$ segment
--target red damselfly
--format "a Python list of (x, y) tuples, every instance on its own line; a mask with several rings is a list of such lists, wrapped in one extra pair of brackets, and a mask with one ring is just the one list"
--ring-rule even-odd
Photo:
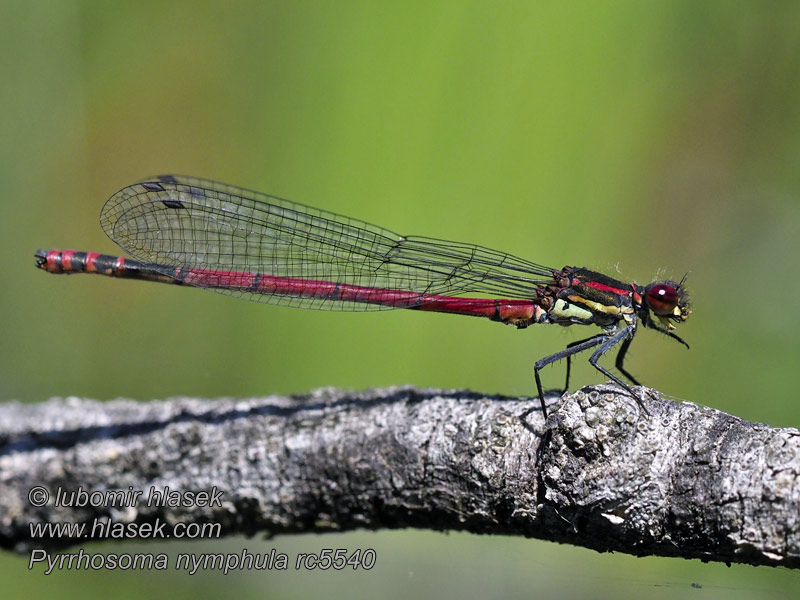
[(661, 332), (687, 346), (685, 341), (672, 332), (675, 323), (684, 322), (691, 312), (684, 283), (665, 280), (642, 286), (617, 280), (583, 267), (550, 268), (478, 245), (412, 236), (401, 236), (380, 227), (238, 187), (192, 177), (160, 176), (124, 188), (110, 198), (101, 211), (101, 226), (108, 236), (137, 260), (91, 252), (37, 250), (37, 266), (52, 273), (94, 273), (200, 287), (251, 300), (294, 307), (350, 311), (400, 308), (478, 316), (523, 328), (533, 324), (598, 325), (603, 331), (535, 362), (534, 373), (542, 412), (547, 415), (539, 370), (561, 359), (567, 359), (567, 389), (572, 355), (595, 348), (588, 362), (644, 405), (628, 385), (597, 362), (606, 353), (619, 344), (615, 366), (633, 385), (639, 385), (622, 363), (639, 324)]

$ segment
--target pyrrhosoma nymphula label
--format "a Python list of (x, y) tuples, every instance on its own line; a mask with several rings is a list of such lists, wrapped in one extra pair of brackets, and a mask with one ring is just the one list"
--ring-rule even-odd
[(542, 412), (547, 415), (539, 370), (561, 359), (567, 359), (567, 389), (571, 356), (595, 347), (588, 362), (642, 403), (629, 386), (597, 362), (606, 353), (619, 344), (615, 366), (633, 385), (640, 385), (622, 364), (638, 326), (655, 329), (687, 346), (672, 330), (691, 314), (684, 281), (656, 281), (646, 286), (626, 283), (583, 267), (549, 268), (506, 253), (471, 244), (414, 236), (402, 236), (371, 224), (222, 183), (184, 176), (160, 176), (123, 188), (108, 200), (101, 212), (100, 222), (107, 235), (135, 259), (89, 252), (52, 250), (36, 252), (37, 266), (51, 273), (94, 273), (199, 287), (259, 302), (303, 308), (348, 311), (392, 309), (398, 308), (478, 316), (522, 328), (535, 324), (596, 325), (603, 331), (535, 362), (534, 374)]

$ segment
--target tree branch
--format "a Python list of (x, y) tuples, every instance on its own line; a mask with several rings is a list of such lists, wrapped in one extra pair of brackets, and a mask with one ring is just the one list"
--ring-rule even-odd
[[(411, 527), (526, 536), (580, 545), (599, 550), (793, 567), (800, 567), (800, 432), (747, 422), (712, 409), (646, 397), (647, 417), (633, 400), (610, 386), (595, 386), (564, 397), (543, 424), (537, 401), (463, 392), (394, 388), (356, 392), (322, 389), (301, 397), (206, 400), (180, 398), (144, 403), (122, 400), (104, 403), (74, 398), (56, 399), (38, 405), (0, 404), (0, 546), (24, 553), (35, 547), (53, 550), (84, 542), (85, 538), (31, 536), (31, 523), (216, 523), (224, 534), (269, 534)], [(134, 506), (120, 506), (99, 495), (110, 490), (141, 494)], [(165, 493), (167, 498), (187, 500), (186, 506), (146, 505), (152, 489)], [(50, 492), (49, 504), (37, 508), (28, 497), (33, 486), (43, 486)], [(223, 494), (218, 502), (175, 495), (203, 490)], [(69, 506), (55, 506), (59, 492)]]

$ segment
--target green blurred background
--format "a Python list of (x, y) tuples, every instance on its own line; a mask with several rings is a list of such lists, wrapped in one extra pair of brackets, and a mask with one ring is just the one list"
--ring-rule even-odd
[[(800, 424), (800, 408), (792, 392), (798, 386), (800, 178), (800, 9), (799, 3), (676, 2), (377, 2), (373, 1), (143, 2), (1, 2), (0, 7), (0, 120), (0, 218), (2, 253), (0, 399), (33, 402), (56, 396), (160, 398), (181, 394), (208, 397), (303, 392), (322, 385), (355, 388), (402, 384), (533, 395), (532, 363), (585, 332), (552, 328), (519, 331), (483, 320), (397, 311), (360, 314), (313, 312), (257, 305), (195, 290), (94, 277), (52, 277), (33, 268), (36, 248), (71, 248), (116, 253), (97, 223), (100, 206), (115, 190), (150, 174), (183, 173), (226, 181), (373, 222), (396, 231), (483, 244), (555, 267), (584, 264), (641, 283), (689, 272), (695, 314), (680, 330), (691, 350), (648, 331), (637, 336), (628, 365), (642, 381), (671, 395), (781, 427)], [(201, 597), (307, 598), (324, 591), (330, 597), (639, 597), (770, 598), (797, 588), (798, 576), (785, 570), (612, 555), (531, 540), (410, 531), (132, 546), (137, 551), (308, 552), (327, 547), (375, 547), (378, 564), (370, 573), (205, 573), (81, 572), (44, 576), (20, 557), (0, 554), (5, 594), (32, 597)], [(573, 385), (599, 382), (597, 374), (579, 360)], [(563, 365), (545, 372), (546, 386), (561, 385)], [(119, 546), (93, 545), (89, 551), (119, 551)]]

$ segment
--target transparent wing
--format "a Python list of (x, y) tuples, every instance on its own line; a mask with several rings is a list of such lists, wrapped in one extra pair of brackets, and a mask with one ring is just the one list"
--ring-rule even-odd
[[(369, 288), (453, 296), (482, 295), (523, 299), (533, 298), (538, 287), (551, 281), (553, 270), (498, 251), (474, 245), (421, 237), (405, 237), (367, 223), (222, 183), (184, 176), (160, 176), (123, 188), (107, 201), (100, 215), (101, 225), (108, 236), (136, 259), (165, 266), (164, 273), (171, 276), (176, 267), (287, 278), (302, 285), (303, 280), (332, 282)], [(238, 287), (199, 285), (216, 291), (265, 303), (329, 310), (375, 310), (393, 308), (389, 306), (302, 296), (295, 293), (263, 293)]]

